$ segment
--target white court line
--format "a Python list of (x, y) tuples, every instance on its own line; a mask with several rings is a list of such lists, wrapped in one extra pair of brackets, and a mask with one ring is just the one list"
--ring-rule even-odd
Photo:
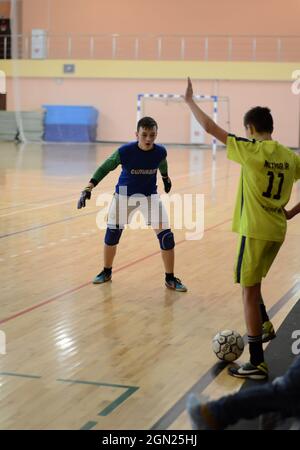
[[(79, 199), (74, 197), (74, 198), (60, 202), (53, 203), (35, 207), (36, 208), (29, 208), (17, 211), (11, 212), (6, 214), (0, 215), (0, 218), (15, 215), (21, 213), (33, 211), (46, 208), (55, 206), (63, 204), (75, 202), (75, 201)], [(199, 174), (198, 170), (194, 172), (190, 172), (175, 176), (174, 177), (170, 176), (171, 180), (175, 180), (187, 177), (188, 176), (194, 176), (199, 175)], [(206, 172), (209, 168), (208, 169), (202, 172), (202, 174)], [(106, 193), (108, 192), (103, 192)]]
[(25, 205), (25, 203), (15, 203), (17, 204), (12, 204), (6, 207), (2, 207), (1, 206), (0, 211), (2, 210), (9, 209)]
[(0, 218), (5, 217), (11, 216), (17, 214), (26, 212), (33, 211), (46, 208), (55, 206), (67, 203), (70, 203), (79, 199), (76, 198), (78, 197), (74, 198), (73, 199), (55, 203), (51, 204), (48, 204), (36, 207), (37, 208), (30, 208), (12, 212), (7, 214), (1, 215), (0, 214)]
[[(37, 250), (46, 249), (46, 251), (48, 247), (52, 247), (57, 245), (59, 241), (60, 242), (68, 242), (72, 239), (76, 239), (80, 237), (76, 235), (74, 235), (69, 238), (63, 238), (61, 239), (57, 242), (53, 242), (45, 243), (45, 245), (40, 245), (35, 248)], [(9, 255), (10, 258), (14, 258), (16, 257), (23, 256), (26, 254), (31, 253), (34, 251), (30, 249), (26, 249), (22, 254), (17, 254)], [(93, 229), (92, 229), (87, 232), (84, 232), (80, 234), (88, 235), (97, 231)], [(5, 260), (6, 259), (0, 258), (0, 262), (4, 262)]]

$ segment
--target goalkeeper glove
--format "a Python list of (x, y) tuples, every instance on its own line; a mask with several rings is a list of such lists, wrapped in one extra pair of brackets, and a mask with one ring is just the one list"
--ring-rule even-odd
[(80, 209), (86, 206), (86, 200), (89, 200), (91, 197), (91, 189), (90, 187), (86, 187), (81, 193), (80, 199), (78, 201), (77, 205), (77, 209)]
[(162, 178), (164, 185), (164, 189), (167, 194), (171, 189), (172, 185), (170, 178), (167, 176), (163, 176)]

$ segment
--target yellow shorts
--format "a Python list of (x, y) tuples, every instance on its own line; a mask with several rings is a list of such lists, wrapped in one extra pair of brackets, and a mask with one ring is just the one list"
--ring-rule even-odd
[(266, 276), (283, 242), (260, 240), (242, 236), (240, 236), (238, 244), (236, 261), (234, 273), (235, 282), (247, 287), (252, 286), (261, 282), (262, 278)]

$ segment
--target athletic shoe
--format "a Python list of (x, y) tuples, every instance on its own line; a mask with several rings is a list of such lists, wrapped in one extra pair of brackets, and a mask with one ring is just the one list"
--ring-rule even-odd
[(181, 282), (181, 280), (175, 277), (173, 279), (169, 280), (165, 280), (165, 285), (170, 289), (172, 289), (181, 292), (185, 292), (187, 291), (187, 287)]
[(263, 323), (262, 336), (262, 342), (265, 343), (275, 338), (276, 336), (273, 325), (272, 325), (271, 321), (266, 321)]
[(265, 362), (263, 362), (256, 366), (249, 362), (237, 367), (231, 367), (228, 369), (228, 373), (233, 376), (239, 378), (247, 378), (257, 380), (263, 380), (268, 378), (268, 368)]
[(220, 429), (217, 423), (215, 418), (212, 413), (209, 409), (206, 403), (201, 404), (195, 394), (190, 394), (187, 400), (186, 407), (191, 423), (193, 430), (209, 430)]
[(93, 283), (94, 284), (101, 284), (111, 280), (112, 276), (110, 273), (110, 275), (106, 274), (104, 270), (101, 272), (94, 278)]

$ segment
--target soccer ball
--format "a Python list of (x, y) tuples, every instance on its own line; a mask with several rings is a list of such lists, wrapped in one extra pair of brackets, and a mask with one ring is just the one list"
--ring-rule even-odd
[(212, 347), (214, 352), (219, 359), (229, 362), (232, 362), (239, 358), (242, 354), (244, 349), (244, 343), (242, 338), (238, 332), (231, 330), (223, 330), (218, 333), (212, 340)]

